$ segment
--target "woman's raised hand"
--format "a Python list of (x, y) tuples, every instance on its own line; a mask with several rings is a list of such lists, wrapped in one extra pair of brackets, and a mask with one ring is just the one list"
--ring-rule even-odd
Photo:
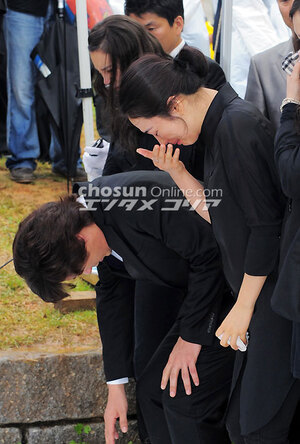
[(137, 150), (138, 153), (147, 158), (151, 159), (156, 167), (162, 170), (168, 172), (172, 177), (172, 174), (180, 172), (185, 169), (184, 164), (179, 160), (180, 150), (179, 148), (176, 148), (173, 155), (173, 144), (163, 145), (155, 145), (152, 151), (147, 149), (139, 148)]

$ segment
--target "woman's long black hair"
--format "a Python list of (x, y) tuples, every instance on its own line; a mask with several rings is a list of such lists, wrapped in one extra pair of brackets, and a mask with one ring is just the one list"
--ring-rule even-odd
[(136, 149), (137, 136), (138, 132), (119, 111), (119, 106), (117, 90), (115, 87), (116, 76), (118, 67), (122, 75), (126, 70), (130, 64), (145, 54), (157, 54), (163, 57), (169, 57), (163, 50), (157, 39), (153, 36), (141, 25), (127, 16), (113, 14), (94, 26), (89, 35), (88, 41), (90, 53), (99, 50), (110, 55), (112, 68), (110, 84), (108, 88), (105, 87), (102, 76), (96, 71), (93, 82), (95, 92), (105, 98), (107, 111), (111, 119), (111, 126), (112, 140), (118, 140), (125, 149)]

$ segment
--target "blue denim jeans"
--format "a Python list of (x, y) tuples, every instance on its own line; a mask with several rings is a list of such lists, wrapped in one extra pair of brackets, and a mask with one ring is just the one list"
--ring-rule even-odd
[[(4, 24), (7, 53), (7, 86), (8, 98), (7, 121), (7, 145), (12, 155), (7, 160), (6, 165), (8, 169), (21, 168), (36, 168), (36, 160), (40, 154), (40, 150), (36, 120), (35, 99), (35, 86), (37, 75), (36, 69), (30, 57), (30, 53), (38, 43), (44, 30), (44, 26), (49, 23), (53, 15), (51, 2), (49, 2), (49, 7), (46, 17), (37, 17), (29, 14), (18, 12), (8, 9), (4, 19)], [(60, 144), (56, 138), (52, 137), (50, 148), (50, 157), (54, 160), (53, 166), (63, 167), (63, 158)]]

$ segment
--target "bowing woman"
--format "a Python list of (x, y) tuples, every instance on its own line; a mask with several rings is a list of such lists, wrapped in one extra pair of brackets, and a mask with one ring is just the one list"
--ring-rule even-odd
[[(206, 74), (205, 61), (197, 56), (197, 49), (185, 48), (174, 60), (165, 60), (155, 55), (147, 55), (132, 64), (122, 78), (119, 95), (121, 109), (133, 125), (143, 132), (154, 135), (159, 143), (151, 152), (140, 148), (139, 153), (153, 160), (155, 166), (168, 172), (200, 215), (210, 223), (221, 252), (224, 272), (237, 302), (216, 331), (222, 346), (237, 349), (238, 341), (248, 342), (245, 334), (249, 333), (249, 343), (247, 353), (237, 351), (233, 385), (227, 420), (227, 425), (231, 439), (236, 443), (287, 443), (289, 428), (298, 400), (299, 388), (290, 371), (289, 360), (291, 345), (292, 323), (272, 311), (270, 301), (276, 281), (280, 234), (284, 203), (273, 159), (273, 137), (270, 124), (253, 105), (240, 99), (230, 85), (226, 84), (218, 91), (204, 87), (203, 80)], [(205, 147), (204, 178), (204, 187), (188, 172), (179, 158), (180, 149), (173, 150), (173, 144), (187, 146), (197, 141)]]

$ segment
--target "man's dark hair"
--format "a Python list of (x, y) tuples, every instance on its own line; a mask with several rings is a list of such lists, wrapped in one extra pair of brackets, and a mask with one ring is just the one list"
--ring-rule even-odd
[(24, 278), (32, 291), (47, 302), (55, 302), (67, 296), (66, 285), (62, 283), (67, 277), (82, 274), (87, 257), (84, 241), (76, 236), (83, 228), (92, 224), (93, 220), (91, 214), (87, 211), (80, 211), (84, 207), (76, 201), (77, 195), (63, 197), (60, 201), (46, 203), (26, 217), (20, 224), (13, 243), (13, 252), (15, 271)]
[(146, 13), (155, 13), (157, 16), (165, 18), (169, 23), (170, 26), (173, 26), (175, 18), (179, 16), (184, 17), (183, 0), (125, 0), (124, 10), (126, 15), (134, 14), (139, 17)]

